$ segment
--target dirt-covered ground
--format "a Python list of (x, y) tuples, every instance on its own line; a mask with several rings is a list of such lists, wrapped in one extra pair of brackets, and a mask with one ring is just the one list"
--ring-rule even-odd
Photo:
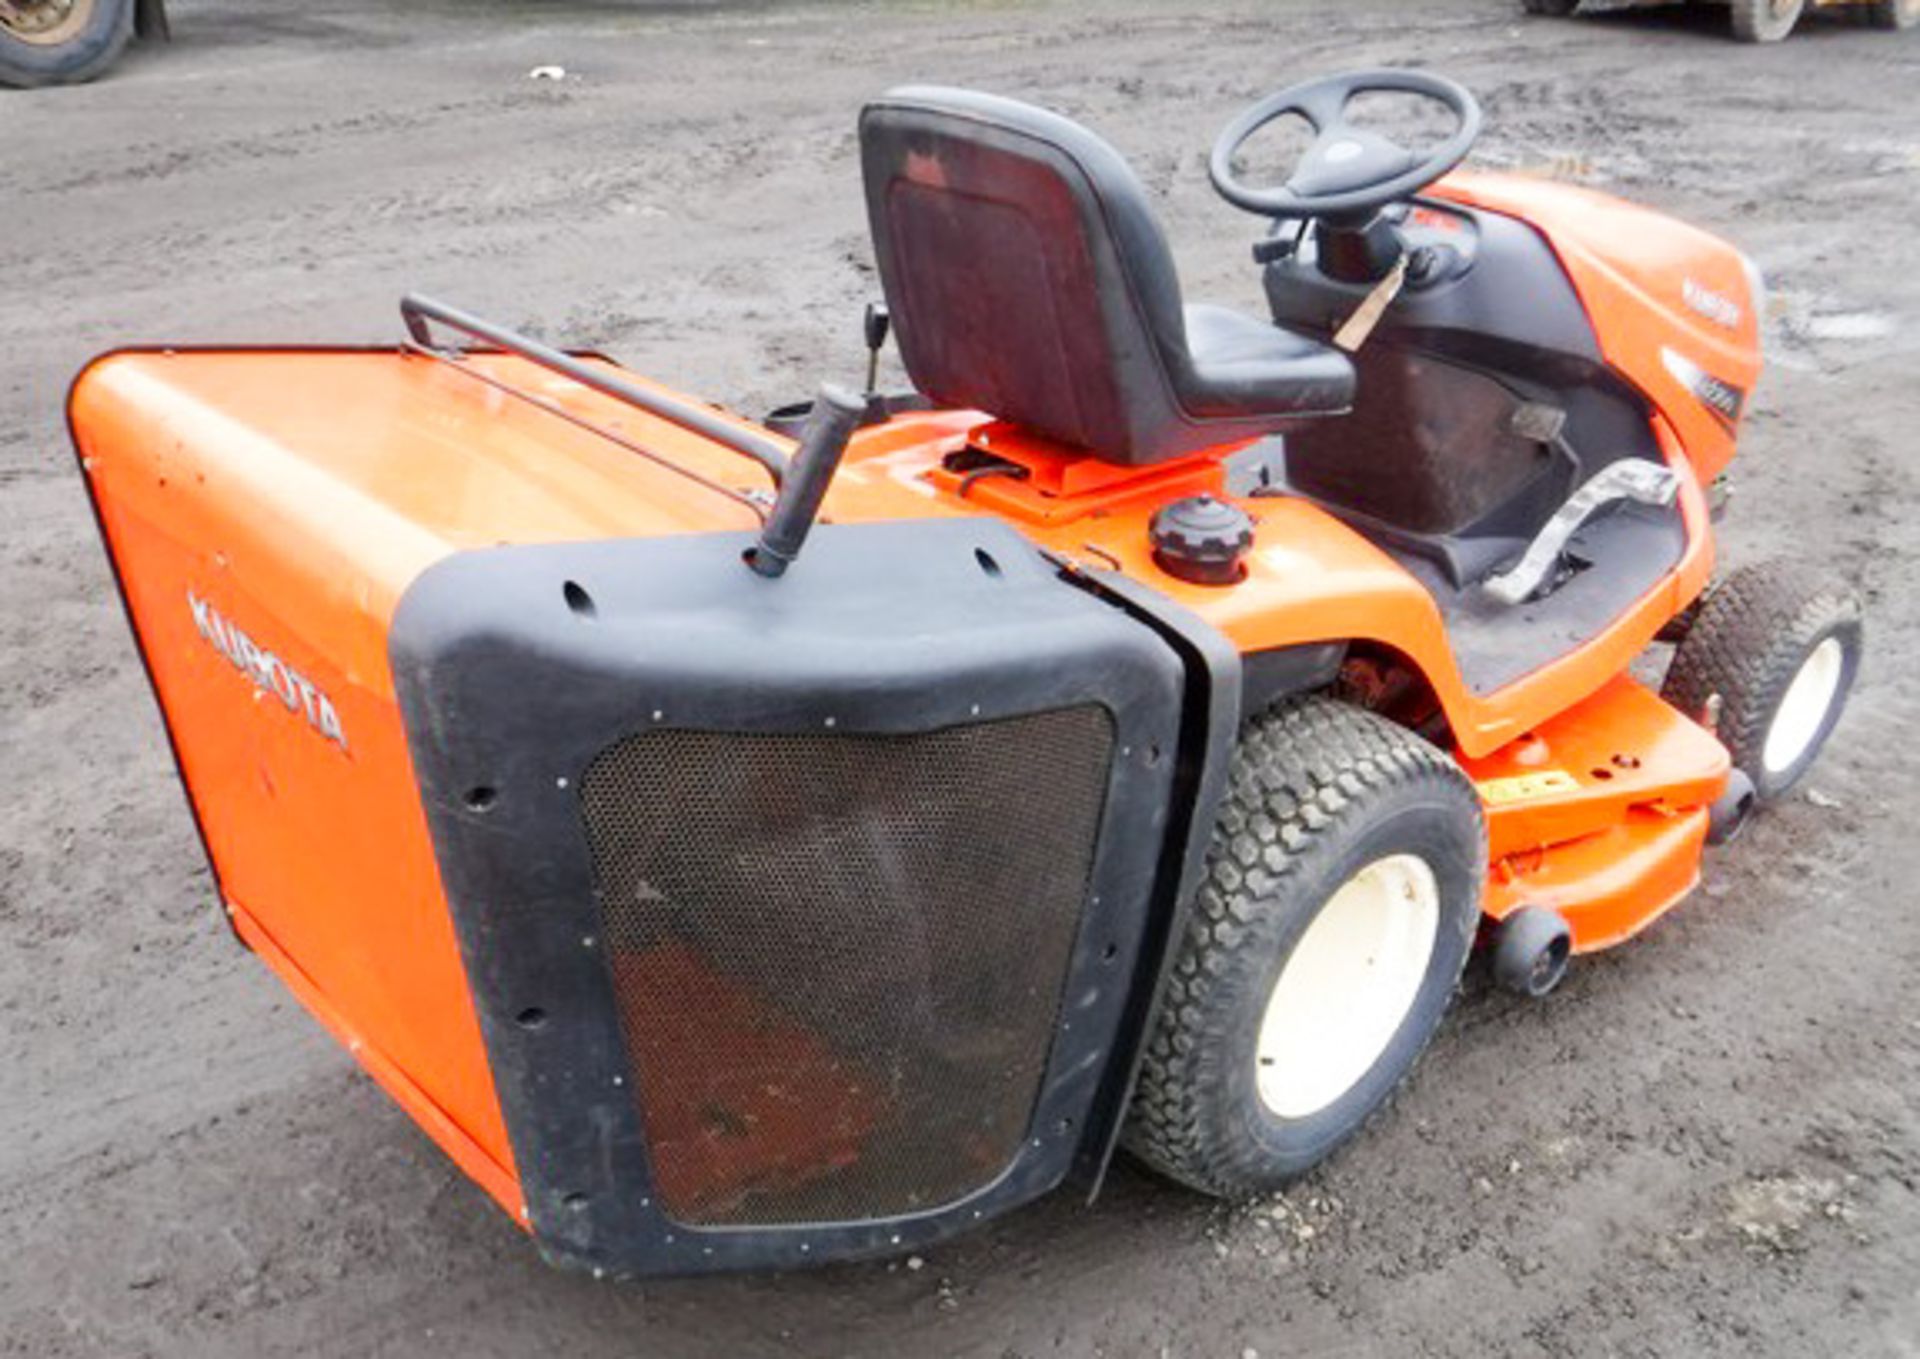
[[(98, 86), (0, 98), (0, 1157), (0, 1352), (22, 1355), (1208, 1355), (1920, 1355), (1920, 837), (1913, 834), (1919, 392), (1920, 39), (1821, 22), (1777, 49), (1732, 46), (1709, 11), (1528, 22), (1505, 0), (1065, 0), (1061, 3), (524, 3), (519, 0), (178, 0), (172, 48), (140, 51)], [(1584, 178), (1730, 233), (1771, 277), (1770, 367), (1741, 457), (1727, 555), (1799, 554), (1853, 578), (1871, 607), (1870, 669), (1814, 787), (1712, 858), (1706, 887), (1643, 940), (1583, 965), (1547, 1004), (1518, 1004), (1471, 984), (1396, 1113), (1281, 1202), (1228, 1212), (1123, 1169), (1095, 1208), (1059, 1197), (909, 1263), (800, 1274), (618, 1287), (554, 1272), (227, 935), (64, 443), (63, 385), (87, 355), (122, 341), (392, 340), (399, 293), (418, 286), (753, 410), (858, 369), (858, 305), (875, 293), (853, 155), (860, 99), (909, 77), (977, 85), (1043, 101), (1093, 122), (1132, 156), (1159, 200), (1192, 293), (1257, 307), (1247, 220), (1208, 192), (1202, 158), (1213, 132), (1244, 101), (1297, 78), (1375, 62), (1428, 64), (1475, 85), (1490, 115), (1479, 160)]]

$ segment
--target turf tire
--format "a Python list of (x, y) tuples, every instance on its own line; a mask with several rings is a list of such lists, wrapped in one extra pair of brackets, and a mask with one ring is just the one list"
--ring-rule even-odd
[[(1171, 970), (1125, 1130), (1125, 1146), (1149, 1167), (1192, 1188), (1227, 1199), (1272, 1190), (1314, 1165), (1362, 1127), (1388, 1100), (1423, 1052), (1450, 1003), (1478, 923), (1486, 862), (1486, 831), (1478, 795), (1458, 765), (1434, 746), (1385, 720), (1347, 704), (1316, 697), (1292, 702), (1265, 713), (1243, 729), (1207, 860), (1207, 873)], [(1365, 1073), (1329, 1104), (1301, 1118), (1280, 1118), (1261, 1099), (1256, 1072), (1257, 1045), (1269, 998), (1297, 944), (1333, 894), (1363, 868), (1387, 856), (1409, 853), (1425, 859), (1438, 890), (1438, 925), (1424, 975), (1402, 1021)]]
[[(1663, 699), (1690, 716), (1703, 720), (1714, 694), (1721, 700), (1716, 730), (1738, 767), (1751, 779), (1758, 803), (1775, 800), (1790, 790), (1814, 763), (1842, 713), (1861, 659), (1863, 632), (1859, 604), (1846, 588), (1788, 562), (1770, 562), (1737, 570), (1711, 589), (1674, 655), (1662, 687)], [(1770, 769), (1764, 756), (1767, 739), (1791, 685), (1818, 646), (1829, 639), (1836, 641), (1841, 653), (1839, 680), (1830, 704), (1799, 757), (1783, 768)]]

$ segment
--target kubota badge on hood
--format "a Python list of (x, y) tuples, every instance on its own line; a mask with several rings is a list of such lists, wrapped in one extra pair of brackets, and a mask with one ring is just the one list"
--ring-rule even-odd
[(189, 590), (186, 598), (197, 630), (210, 645), (252, 681), (259, 690), (275, 694), (290, 712), (301, 713), (313, 729), (345, 750), (348, 745), (336, 710), (324, 691), (272, 652), (264, 648), (207, 602)]

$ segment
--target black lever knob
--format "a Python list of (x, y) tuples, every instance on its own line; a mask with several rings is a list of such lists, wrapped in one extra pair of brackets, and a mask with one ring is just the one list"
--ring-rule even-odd
[(873, 396), (877, 389), (880, 354), (890, 333), (890, 311), (884, 302), (868, 303), (864, 316), (864, 336), (869, 355), (867, 371), (866, 390), (868, 396)]
[(884, 301), (867, 304), (864, 317), (864, 330), (866, 346), (870, 352), (883, 348), (890, 333), (890, 312)]

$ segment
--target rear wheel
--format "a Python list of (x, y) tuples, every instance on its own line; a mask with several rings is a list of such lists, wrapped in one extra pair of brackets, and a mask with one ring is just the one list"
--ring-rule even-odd
[(1735, 36), (1743, 42), (1779, 42), (1790, 33), (1804, 12), (1806, 0), (1732, 0), (1731, 8), (1732, 26)]
[(0, 84), (24, 88), (89, 80), (115, 61), (134, 32), (135, 0), (0, 0)]
[(1910, 28), (1920, 23), (1920, 0), (1874, 0), (1866, 9), (1867, 21), (1875, 27), (1890, 30)]
[(1281, 707), (1245, 728), (1210, 853), (1207, 876), (1176, 958), (1128, 1121), (1127, 1146), (1159, 1172), (1206, 1192), (1236, 1198), (1271, 1189), (1315, 1164), (1368, 1120), (1401, 1082), (1429, 1041), (1451, 999), (1479, 918), (1487, 846), (1478, 796), (1459, 767), (1436, 748), (1382, 718), (1317, 697)]
[(1792, 788), (1813, 764), (1840, 717), (1858, 669), (1863, 637), (1859, 606), (1849, 591), (1813, 573), (1779, 562), (1736, 570), (1710, 592), (1673, 658), (1662, 692), (1669, 703), (1699, 720), (1718, 699), (1716, 729), (1736, 765), (1750, 779), (1758, 802), (1774, 800)]

